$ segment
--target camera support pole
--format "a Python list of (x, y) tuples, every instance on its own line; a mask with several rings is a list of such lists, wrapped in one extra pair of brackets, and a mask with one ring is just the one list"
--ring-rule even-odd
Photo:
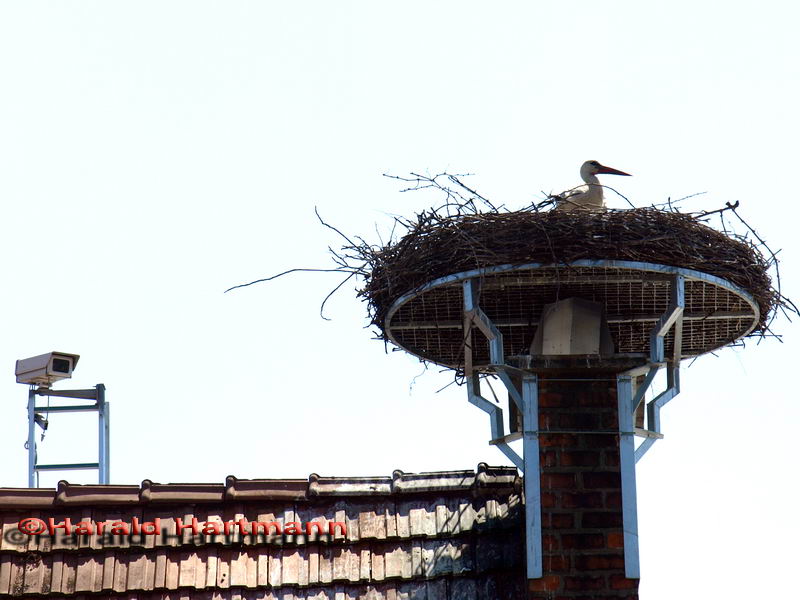
[[(42, 471), (57, 471), (98, 469), (99, 484), (108, 484), (110, 479), (109, 432), (109, 418), (110, 406), (105, 399), (105, 385), (101, 383), (90, 389), (70, 390), (54, 390), (44, 387), (31, 387), (28, 394), (28, 418), (29, 422), (27, 447), (28, 451), (28, 487), (38, 487), (38, 473)], [(38, 423), (45, 430), (48, 424), (45, 415), (50, 413), (73, 412), (91, 412), (98, 411), (98, 462), (81, 463), (37, 464), (35, 428)], [(85, 404), (46, 406), (36, 406), (36, 396), (60, 397), (93, 401), (93, 403)]]

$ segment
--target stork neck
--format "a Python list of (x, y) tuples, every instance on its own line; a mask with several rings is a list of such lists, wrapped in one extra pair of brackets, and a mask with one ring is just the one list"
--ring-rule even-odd
[(594, 184), (596, 185), (600, 183), (596, 175), (592, 174), (587, 174), (582, 176), (583, 181), (588, 184)]

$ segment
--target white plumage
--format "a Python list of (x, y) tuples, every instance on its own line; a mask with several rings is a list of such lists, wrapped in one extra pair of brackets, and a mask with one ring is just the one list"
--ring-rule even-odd
[(590, 160), (583, 163), (580, 170), (580, 175), (585, 184), (566, 191), (556, 196), (557, 200), (556, 210), (598, 210), (604, 208), (603, 188), (596, 175), (601, 174), (608, 174), (629, 176), (629, 174), (603, 165), (595, 160)]

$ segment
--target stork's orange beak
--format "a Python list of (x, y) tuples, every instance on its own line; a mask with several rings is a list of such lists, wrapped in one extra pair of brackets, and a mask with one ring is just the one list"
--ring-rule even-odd
[(608, 167), (601, 165), (599, 170), (596, 172), (599, 174), (609, 174), (625, 176), (630, 176), (630, 174)]

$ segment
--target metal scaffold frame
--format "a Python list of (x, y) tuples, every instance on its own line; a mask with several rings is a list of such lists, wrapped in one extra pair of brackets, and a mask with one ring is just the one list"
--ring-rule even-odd
[[(109, 451), (110, 433), (109, 423), (110, 405), (105, 399), (105, 384), (97, 384), (94, 388), (74, 390), (54, 390), (44, 387), (31, 387), (28, 394), (28, 439), (26, 445), (28, 452), (28, 487), (38, 487), (38, 474), (43, 471), (89, 470), (94, 469), (98, 470), (99, 484), (110, 484), (110, 455)], [(98, 462), (39, 464), (37, 456), (36, 431), (35, 426), (44, 418), (40, 416), (52, 413), (83, 412), (98, 412)], [(60, 397), (73, 399), (92, 400), (92, 404), (57, 405), (36, 406), (36, 396)]]
[[(541, 579), (543, 572), (539, 447), (538, 400), (538, 378), (536, 374), (507, 364), (505, 360), (502, 334), (480, 307), (478, 297), (479, 278), (470, 278), (462, 280), (464, 325), (464, 368), (469, 402), (490, 415), (491, 444), (497, 446), (524, 474), (538, 474), (524, 477), (527, 574), (528, 579)], [(649, 361), (646, 366), (621, 373), (617, 377), (618, 421), (620, 440), (620, 462), (625, 568), (626, 577), (639, 578), (638, 525), (637, 514), (635, 464), (661, 435), (660, 428), (660, 409), (679, 393), (679, 372), (681, 356), (681, 332), (685, 303), (683, 274), (674, 273), (670, 283), (670, 305), (651, 332)], [(489, 342), (490, 370), (502, 381), (522, 417), (522, 432), (504, 434), (503, 408), (481, 396), (480, 375), (473, 369), (472, 327), (477, 328)], [(667, 368), (667, 389), (647, 404), (647, 429), (634, 427), (635, 414), (656, 374), (663, 365)], [(665, 356), (664, 337), (674, 328), (673, 352), (668, 360)], [(522, 458), (508, 443), (520, 439), (524, 442)], [(642, 444), (635, 449), (634, 435), (645, 437)]]

